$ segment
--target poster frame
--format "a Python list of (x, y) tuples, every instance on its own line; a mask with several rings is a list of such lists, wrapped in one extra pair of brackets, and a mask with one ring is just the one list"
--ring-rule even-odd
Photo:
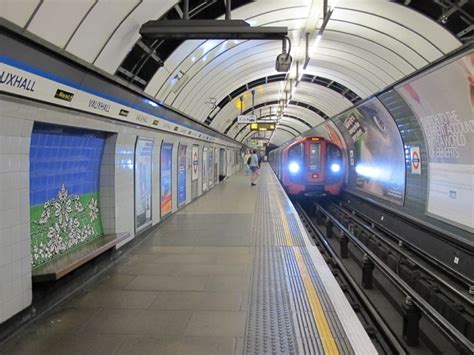
[[(153, 223), (153, 172), (154, 168), (153, 159), (153, 151), (155, 143), (154, 139), (147, 137), (137, 136), (134, 147), (134, 179), (133, 177), (134, 185), (133, 191), (134, 193), (134, 225), (135, 233), (138, 233), (142, 231), (151, 227)], [(150, 220), (144, 224), (138, 227), (137, 218), (137, 198), (136, 194), (137, 182), (137, 149), (139, 140), (144, 141), (152, 142), (151, 164), (151, 168), (150, 170), (151, 174), (150, 181)]]
[[(191, 181), (197, 181), (199, 178), (199, 144), (194, 144), (192, 145), (191, 154)], [(194, 170), (194, 165), (198, 166), (197, 167), (197, 171), (195, 173)], [(194, 156), (196, 152), (197, 154), (197, 160), (194, 160)], [(196, 165), (195, 163), (196, 161)]]
[[(177, 162), (176, 166), (177, 172), (177, 207), (179, 208), (185, 205), (186, 204), (187, 196), (187, 191), (186, 187), (187, 179), (187, 160), (188, 144), (178, 143), (177, 158)], [(180, 202), (180, 193), (179, 189), (180, 187), (179, 181), (180, 171), (180, 152), (183, 147), (185, 151), (184, 158), (184, 200)]]
[[(171, 214), (173, 210), (173, 192), (172, 194), (173, 186), (172, 182), (173, 158), (173, 153), (174, 145), (173, 143), (169, 143), (162, 140), (160, 148), (160, 212), (161, 218), (165, 217)], [(169, 211), (165, 213), (163, 213), (162, 202), (162, 195), (161, 197), (162, 189), (162, 185), (163, 183), (162, 178), (163, 168), (162, 170), (163, 159), (162, 154), (165, 143), (167, 145), (171, 145), (171, 158), (170, 179), (170, 183), (171, 203), (171, 207)]]
[(430, 205), (430, 197), (432, 171), (431, 170), (432, 159), (429, 145), (425, 130), (418, 113), (413, 109), (411, 104), (405, 99), (405, 94), (402, 93), (404, 87), (434, 73), (439, 70), (448, 66), (458, 61), (468, 55), (474, 52), (474, 47), (470, 46), (446, 60), (435, 64), (427, 70), (409, 77), (393, 86), (394, 89), (405, 103), (412, 113), (420, 128), (425, 146), (427, 161), (423, 168), (427, 173), (426, 182), (427, 197), (425, 203), (424, 214), (429, 217), (471, 233), (474, 233), (474, 228), (468, 226), (440, 215), (429, 211)]

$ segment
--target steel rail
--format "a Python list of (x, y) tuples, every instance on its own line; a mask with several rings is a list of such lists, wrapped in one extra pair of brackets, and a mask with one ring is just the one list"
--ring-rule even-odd
[[(332, 206), (346, 215), (361, 226), (367, 231), (374, 235), (381, 241), (408, 260), (413, 262), (421, 269), (445, 287), (451, 292), (465, 301), (472, 306), (474, 303), (474, 299), (467, 293), (469, 289), (470, 284), (463, 279), (465, 278), (460, 279), (457, 273), (449, 273), (444, 269), (438, 268), (443, 271), (449, 276), (456, 279), (457, 282), (462, 284), (467, 287), (464, 292), (460, 290), (432, 270), (432, 266), (425, 265), (426, 261), (421, 260), (409, 254), (404, 250), (386, 237), (382, 233), (367, 225), (368, 223), (360, 213), (356, 211), (356, 215), (349, 212), (346, 209), (334, 203)], [(416, 253), (421, 255), (426, 258), (428, 263), (435, 265), (435, 259), (427, 254), (420, 252), (418, 248), (398, 236), (394, 234), (391, 234), (394, 238), (399, 239)], [(383, 230), (383, 228), (373, 222), (369, 222), (379, 229)]]
[(450, 323), (420, 295), (403, 280), (393, 271), (373, 252), (364, 244), (338, 220), (325, 209), (322, 206), (318, 205), (317, 210), (324, 214), (327, 218), (331, 220), (335, 226), (339, 229), (352, 241), (354, 245), (364, 253), (384, 275), (406, 295), (411, 297), (416, 305), (422, 312), (429, 319), (442, 331), (451, 342), (470, 354), (474, 353), (474, 344), (463, 334)]
[(359, 285), (354, 279), (345, 266), (340, 260), (336, 253), (325, 239), (324, 236), (320, 230), (313, 222), (304, 210), (298, 203), (294, 203), (295, 208), (305, 222), (317, 236), (323, 246), (337, 266), (350, 286), (354, 291), (357, 297), (367, 311), (372, 320), (377, 326), (384, 339), (393, 352), (400, 355), (408, 354), (404, 347), (370, 301)]

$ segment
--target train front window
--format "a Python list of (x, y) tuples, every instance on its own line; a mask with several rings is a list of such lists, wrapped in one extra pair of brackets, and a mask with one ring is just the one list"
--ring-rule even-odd
[(340, 149), (336, 146), (332, 144), (328, 144), (327, 147), (327, 159), (328, 167), (333, 174), (339, 174), (342, 169), (342, 155)]
[(311, 143), (309, 149), (310, 149), (309, 160), (309, 168), (311, 172), (318, 172), (320, 171), (321, 159), (321, 145), (318, 143)]
[(302, 165), (303, 161), (303, 144), (300, 143), (290, 148), (288, 152), (288, 168), (290, 172), (290, 173), (295, 174), (299, 173), (303, 167)]

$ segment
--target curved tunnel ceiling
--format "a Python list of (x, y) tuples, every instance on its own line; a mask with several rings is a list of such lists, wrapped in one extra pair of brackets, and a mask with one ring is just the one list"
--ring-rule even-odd
[[(5, 19), (108, 73), (116, 75), (143, 89), (158, 100), (242, 142), (253, 134), (247, 128), (237, 125), (234, 121), (240, 112), (251, 112), (251, 90), (255, 91), (255, 112), (264, 118), (273, 118), (282, 108), (282, 100), (289, 99), (281, 118), (280, 125), (272, 136), (272, 144), (280, 144), (309, 127), (319, 123), (455, 49), (473, 36), (473, 4), (468, 1), (453, 2), (446, 0), (402, 0), (394, 1), (372, 0), (327, 0), (334, 9), (319, 44), (315, 39), (323, 20), (323, 0), (232, 0), (232, 19), (245, 19), (253, 26), (288, 26), (292, 47), (293, 64), (289, 73), (277, 73), (274, 68), (276, 56), (281, 53), (281, 41), (260, 41), (218, 40), (152, 41), (141, 38), (138, 32), (141, 25), (151, 19), (176, 19), (182, 16), (181, 3), (175, 0), (85, 0), (72, 2), (48, 0), (3, 0), (0, 5), (2, 15)], [(225, 11), (224, 0), (190, 0), (190, 16), (194, 19), (222, 17)], [(309, 33), (309, 63), (304, 71), (299, 70), (300, 80), (293, 92), (294, 85), (297, 81), (296, 63), (304, 61), (305, 33)]]

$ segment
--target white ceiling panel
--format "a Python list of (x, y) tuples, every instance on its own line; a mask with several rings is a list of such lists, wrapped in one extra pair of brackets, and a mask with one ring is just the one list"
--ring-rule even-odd
[(324, 38), (321, 42), (321, 46), (333, 47), (344, 52), (365, 53), (368, 58), (373, 61), (380, 61), (380, 66), (391, 72), (395, 75), (406, 75), (412, 72), (415, 68), (403, 57), (398, 53), (386, 47), (379, 43), (374, 42), (364, 38), (349, 34), (327, 30), (324, 34)]
[(392, 82), (391, 78), (383, 71), (370, 63), (363, 58), (358, 57), (348, 53), (346, 54), (322, 47), (317, 49), (317, 53), (311, 53), (310, 55), (316, 62), (321, 63), (326, 62), (335, 65), (347, 68), (353, 72), (365, 77), (371, 84), (377, 87), (382, 87)]
[(295, 137), (292, 136), (292, 135), (285, 131), (277, 129), (272, 136), (270, 143), (274, 144), (278, 146)]
[(92, 63), (122, 20), (132, 11), (139, 2), (138, 0), (101, 0), (94, 7), (82, 23), (76, 32), (66, 48), (67, 51), (87, 61)]
[(434, 44), (446, 54), (458, 47), (460, 43), (458, 39), (437, 23), (426, 17), (422, 14), (400, 5), (389, 1), (377, 1), (369, 0), (361, 1), (343, 0), (338, 3), (338, 8), (348, 8), (366, 12), (386, 18), (399, 23), (427, 39)]
[(411, 48), (404, 44), (401, 40), (394, 38), (392, 34), (387, 34), (379, 32), (363, 24), (356, 24), (333, 20), (328, 23), (327, 30), (340, 31), (352, 34), (372, 41), (378, 43), (380, 43), (403, 56), (411, 63), (418, 68), (426, 64), (427, 60), (418, 52), (416, 48)]
[(123, 22), (108, 41), (106, 47), (103, 49), (94, 63), (98, 67), (112, 74), (114, 74), (126, 55), (131, 49), (140, 36), (138, 32), (142, 24), (150, 20), (158, 18), (177, 2), (175, 0), (144, 0), (140, 4)]
[(27, 30), (52, 43), (59, 47), (64, 48), (68, 41), (74, 33), (83, 19), (95, 4), (94, 0), (69, 1), (57, 0), (45, 0), (41, 5), (28, 27)]
[(412, 48), (429, 60), (431, 61), (436, 59), (443, 54), (441, 51), (423, 37), (405, 26), (390, 19), (373, 15), (368, 13), (358, 11), (341, 9), (337, 9), (331, 17), (331, 20), (352, 23), (356, 23), (389, 35), (397, 39), (407, 46)]
[(39, 0), (0, 0), (0, 12), (1, 16), (10, 21), (21, 27), (24, 27), (36, 8), (39, 3)]

